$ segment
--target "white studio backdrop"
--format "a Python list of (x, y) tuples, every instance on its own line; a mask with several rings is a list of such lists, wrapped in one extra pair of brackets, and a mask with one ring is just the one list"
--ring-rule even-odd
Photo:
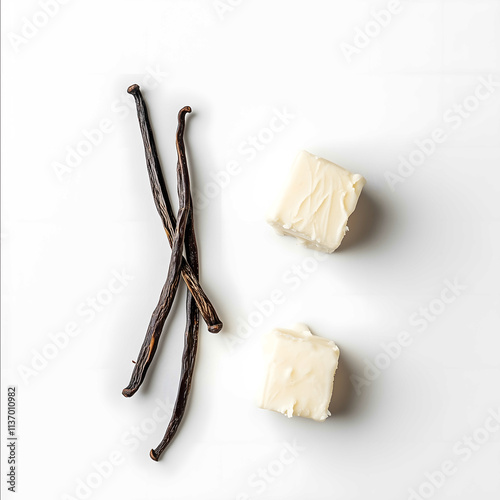
[[(165, 1), (2, 1), (2, 498), (162, 500), (311, 499), (319, 500), (410, 499), (498, 500), (500, 491), (499, 229), (500, 141), (500, 1), (389, 1)], [(133, 99), (125, 91), (131, 83), (139, 83), (147, 100), (171, 197), (177, 202), (175, 183), (177, 111), (186, 104), (194, 108), (187, 120), (186, 141), (195, 202), (202, 282), (225, 324), (223, 332), (212, 336), (201, 322), (199, 351), (189, 407), (178, 436), (157, 464), (148, 455), (162, 438), (177, 391), (184, 331), (184, 287), (175, 303), (147, 382), (132, 399), (121, 396), (166, 275), (170, 250), (152, 199)], [(274, 233), (265, 222), (266, 211), (280, 190), (297, 152), (304, 148), (368, 179), (342, 246), (332, 255), (318, 254)], [(306, 322), (314, 333), (334, 340), (342, 350), (330, 418), (321, 423), (258, 410), (255, 400), (261, 374), (261, 339), (270, 328)], [(16, 494), (8, 492), (8, 387), (16, 387)]]

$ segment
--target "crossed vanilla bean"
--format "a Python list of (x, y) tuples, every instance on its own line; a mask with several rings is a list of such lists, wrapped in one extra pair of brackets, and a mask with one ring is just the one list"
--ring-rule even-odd
[[(138, 85), (134, 84), (127, 89), (128, 93), (134, 96), (136, 104), (140, 127), (145, 150), (148, 173), (155, 205), (162, 221), (170, 246), (173, 246), (173, 236), (176, 225), (175, 218), (161, 170), (160, 163), (146, 105)], [(194, 298), (202, 316), (206, 323), (211, 333), (217, 333), (221, 330), (223, 325), (210, 301), (203, 290), (189, 263), (183, 257), (181, 269), (181, 275)]]
[[(201, 313), (211, 332), (216, 333), (222, 328), (222, 324), (215, 310), (199, 284), (199, 268), (198, 251), (194, 226), (194, 218), (189, 176), (184, 143), (185, 116), (192, 111), (188, 105), (179, 111), (176, 138), (176, 146), (178, 158), (177, 169), (177, 187), (179, 202), (179, 207), (176, 219), (169, 199), (156, 148), (146, 106), (138, 85), (131, 85), (127, 91), (134, 96), (146, 155), (147, 168), (156, 208), (162, 220), (172, 250), (166, 282), (163, 286), (158, 304), (153, 313), (128, 386), (122, 392), (124, 396), (132, 396), (138, 389), (142, 383), (156, 351), (163, 327), (177, 291), (181, 274), (188, 287), (186, 301), (186, 323), (181, 375), (177, 397), (172, 416), (162, 440), (157, 448), (151, 450), (150, 455), (153, 460), (157, 461), (177, 432), (185, 412), (192, 382), (197, 351), (199, 330), (199, 313)], [(182, 256), (185, 248), (186, 259)]]
[[(199, 323), (198, 309), (192, 294), (188, 290), (186, 300), (186, 324), (181, 376), (176, 400), (172, 416), (164, 436), (157, 448), (150, 450), (150, 457), (156, 462), (170, 443), (177, 431), (184, 415), (190, 391), (197, 352)], [(187, 220), (185, 239), (185, 247), (187, 260), (196, 276), (199, 277), (199, 267), (197, 243), (194, 229), (193, 212), (192, 209)], [(178, 163), (184, 163), (187, 170), (183, 137), (184, 129), (184, 116), (179, 115), (176, 144), (178, 155)]]

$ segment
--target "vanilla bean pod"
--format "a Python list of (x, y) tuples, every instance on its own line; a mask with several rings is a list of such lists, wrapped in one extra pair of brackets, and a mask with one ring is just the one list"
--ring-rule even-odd
[[(153, 460), (158, 461), (160, 457), (172, 440), (177, 432), (185, 412), (191, 387), (198, 345), (198, 334), (199, 326), (198, 309), (195, 301), (188, 289), (186, 301), (186, 324), (182, 362), (181, 376), (176, 400), (172, 416), (162, 440), (158, 446), (150, 451), (150, 456)], [(198, 252), (196, 238), (194, 230), (193, 211), (191, 211), (187, 223), (185, 239), (185, 246), (187, 259), (197, 277), (199, 274)]]
[[(135, 99), (141, 132), (145, 149), (147, 166), (154, 202), (161, 219), (171, 247), (172, 245), (176, 222), (163, 177), (152, 130), (146, 105), (138, 85), (134, 84), (129, 87), (128, 91)], [(196, 302), (201, 314), (211, 333), (216, 333), (220, 331), (223, 325), (210, 301), (203, 290), (189, 263), (183, 257), (182, 261), (181, 274)]]
[[(166, 282), (162, 290), (159, 302), (153, 313), (148, 329), (133, 371), (129, 385), (122, 392), (123, 396), (130, 397), (135, 393), (142, 383), (156, 351), (165, 320), (171, 308), (178, 287), (183, 256), (183, 251), (187, 221), (191, 210), (191, 200), (189, 175), (186, 162), (178, 162), (177, 171), (177, 178), (179, 202), (177, 221), (172, 244), (172, 252)], [(178, 120), (183, 133), (186, 112), (191, 112), (191, 108), (187, 106), (180, 110)]]

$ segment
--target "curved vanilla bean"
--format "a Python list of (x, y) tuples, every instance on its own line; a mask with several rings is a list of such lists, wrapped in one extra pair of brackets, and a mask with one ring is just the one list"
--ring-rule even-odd
[[(186, 162), (179, 162), (177, 169), (177, 179), (179, 198), (179, 208), (177, 218), (177, 223), (173, 239), (171, 257), (166, 282), (162, 290), (159, 302), (153, 313), (147, 332), (134, 368), (129, 385), (122, 392), (123, 396), (130, 397), (135, 393), (142, 383), (156, 351), (166, 318), (171, 308), (178, 287), (183, 256), (183, 251), (187, 221), (191, 212), (190, 180)], [(178, 118), (180, 133), (183, 133), (186, 114), (191, 112), (191, 108), (187, 106), (180, 110)]]
[[(147, 166), (154, 202), (161, 219), (171, 247), (173, 243), (173, 236), (176, 226), (176, 222), (162, 173), (146, 105), (138, 85), (134, 83), (127, 90), (135, 99), (141, 132), (145, 149)], [(223, 325), (214, 308), (201, 286), (190, 265), (182, 258), (181, 274), (187, 286), (195, 299), (202, 316), (207, 325), (208, 329), (211, 333), (217, 333), (221, 330)]]
[[(197, 352), (199, 324), (198, 309), (192, 294), (188, 291), (186, 301), (186, 324), (181, 375), (177, 397), (172, 416), (164, 436), (158, 447), (150, 451), (150, 456), (153, 460), (157, 461), (175, 436), (184, 415), (187, 404), (191, 386)], [(185, 239), (185, 247), (187, 260), (194, 272), (197, 278), (199, 275), (199, 269), (198, 252), (193, 220), (192, 199), (191, 202), (191, 211), (188, 218)], [(183, 140), (183, 130), (178, 129), (177, 140), (177, 146), (179, 162), (185, 162), (185, 148)]]

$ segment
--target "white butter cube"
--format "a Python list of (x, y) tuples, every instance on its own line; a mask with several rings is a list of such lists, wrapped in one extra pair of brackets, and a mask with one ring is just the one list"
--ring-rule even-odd
[(340, 353), (339, 349), (333, 341), (313, 335), (307, 326), (298, 324), (292, 329), (275, 329), (265, 337), (264, 351), (267, 365), (264, 383), (259, 406), (264, 409), (268, 409), (282, 413), (289, 417), (296, 416), (306, 417), (319, 421), (325, 420), (330, 414), (328, 408), (332, 397), (334, 378), (338, 363)]
[(282, 195), (269, 215), (268, 222), (278, 233), (291, 235), (307, 246), (324, 252), (331, 253), (339, 246), (347, 230), (347, 220), (355, 208), (362, 189), (366, 182), (361, 175), (351, 173), (345, 169), (329, 161), (302, 150), (295, 159), (288, 182)]

